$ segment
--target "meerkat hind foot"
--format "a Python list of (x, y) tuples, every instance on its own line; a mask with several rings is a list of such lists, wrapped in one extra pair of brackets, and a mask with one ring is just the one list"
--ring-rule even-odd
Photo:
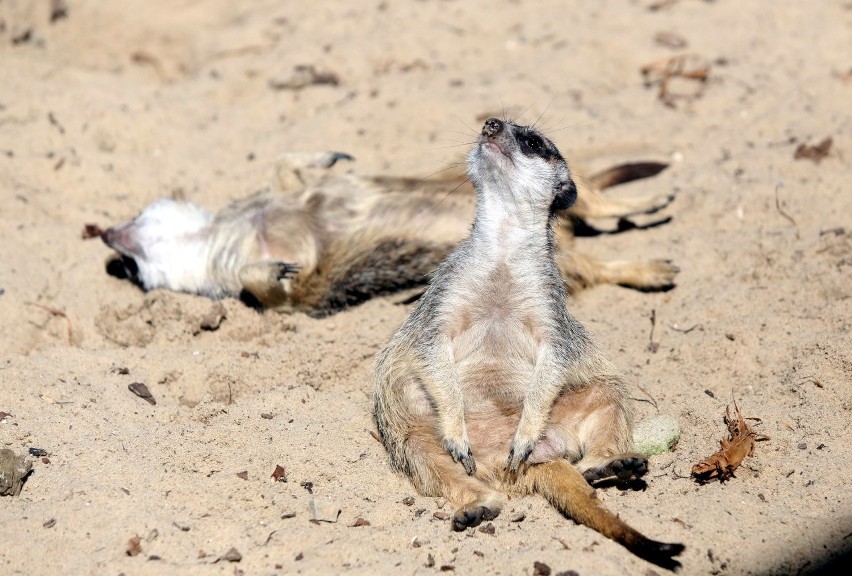
[(583, 476), (590, 484), (594, 484), (606, 481), (615, 481), (621, 483), (628, 483), (641, 479), (648, 471), (648, 463), (646, 457), (636, 454), (625, 454), (617, 457), (601, 465), (592, 467), (587, 469), (582, 472)]
[(462, 531), (470, 527), (475, 527), (479, 525), (484, 521), (489, 521), (494, 519), (500, 514), (500, 508), (496, 502), (492, 502), (490, 498), (480, 498), (472, 502), (466, 504), (456, 511), (452, 519), (452, 529), (455, 531)]
[(669, 260), (657, 259), (643, 262), (609, 262), (604, 264), (611, 279), (616, 284), (641, 290), (651, 291), (668, 289), (674, 286), (676, 274), (681, 270)]

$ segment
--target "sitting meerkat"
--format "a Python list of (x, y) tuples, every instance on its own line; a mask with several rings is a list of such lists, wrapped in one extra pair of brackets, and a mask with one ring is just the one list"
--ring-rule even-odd
[[(475, 204), (474, 194), (463, 188), (454, 192), (458, 182), (334, 175), (322, 170), (352, 156), (331, 152), (285, 154), (278, 171), (279, 191), (263, 191), (228, 205), (215, 215), (186, 200), (161, 199), (148, 206), (136, 218), (102, 232), (103, 241), (121, 255), (116, 275), (130, 278), (147, 290), (163, 288), (217, 298), (242, 295), (266, 308), (302, 311), (320, 317), (375, 296), (423, 285), (440, 261), (467, 235)], [(558, 265), (572, 291), (604, 282), (644, 289), (663, 289), (671, 286), (678, 269), (667, 260), (605, 262), (571, 249), (573, 238), (570, 218), (566, 214), (557, 228)], [(659, 210), (672, 199), (667, 195), (629, 200), (610, 200), (600, 194), (593, 178), (581, 194), (582, 201), (576, 215), (583, 217), (622, 217)], [(623, 171), (620, 180), (607, 171), (597, 180), (606, 185), (635, 178)]]
[(477, 194), (475, 217), (468, 237), (444, 260), (408, 318), (377, 356), (374, 419), (393, 467), (409, 476), (421, 494), (445, 497), (457, 506), (451, 526), (458, 531), (498, 516), (505, 492), (541, 494), (564, 514), (627, 547), (632, 553), (666, 568), (676, 568), (683, 545), (650, 541), (606, 509), (589, 484), (605, 478), (633, 480), (647, 473), (647, 459), (631, 452), (631, 424), (622, 377), (599, 351), (584, 327), (567, 311), (564, 272), (560, 266), (555, 227), (557, 214), (575, 202), (577, 190), (567, 165), (554, 144), (532, 128), (492, 118), (486, 121), (479, 140), (468, 156), (469, 175)]

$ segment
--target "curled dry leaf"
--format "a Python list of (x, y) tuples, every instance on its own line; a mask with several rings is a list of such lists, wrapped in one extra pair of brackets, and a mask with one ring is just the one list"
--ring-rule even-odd
[[(734, 476), (734, 472), (746, 457), (752, 455), (755, 442), (769, 440), (767, 436), (758, 434), (745, 422), (734, 400), (734, 417), (731, 416), (730, 407), (726, 408), (726, 413), (724, 419), (731, 437), (720, 441), (721, 449), (706, 459), (693, 466), (691, 475), (702, 484), (718, 478), (722, 482)], [(760, 421), (756, 418), (749, 419)]]
[(126, 555), (131, 556), (135, 556), (139, 555), (142, 551), (141, 540), (140, 536), (136, 535), (128, 540), (126, 551)]
[[(701, 96), (710, 74), (711, 65), (699, 56), (692, 54), (683, 54), (656, 61), (642, 67), (641, 72), (647, 86), (658, 85), (658, 97), (666, 106), (674, 108), (678, 99), (692, 100)], [(680, 79), (697, 81), (698, 85), (694, 90), (677, 93), (672, 90), (671, 82), (675, 79)]]

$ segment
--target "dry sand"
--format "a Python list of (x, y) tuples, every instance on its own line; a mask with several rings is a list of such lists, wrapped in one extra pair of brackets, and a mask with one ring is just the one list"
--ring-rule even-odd
[[(852, 542), (850, 415), (852, 408), (852, 197), (849, 187), (852, 146), (852, 7), (847, 1), (797, 2), (670, 1), (350, 2), (67, 0), (67, 16), (51, 22), (48, 0), (0, 0), (0, 410), (10, 413), (0, 426), (0, 449), (44, 448), (20, 496), (0, 498), (0, 570), (6, 574), (229, 574), (434, 573), (446, 566), (474, 574), (533, 574), (535, 561), (581, 574), (651, 574), (652, 567), (592, 531), (565, 520), (538, 498), (512, 499), (493, 532), (451, 533), (435, 499), (417, 496), (407, 480), (392, 473), (370, 432), (371, 356), (408, 313), (397, 297), (378, 299), (325, 320), (256, 312), (231, 299), (224, 302), (226, 317), (215, 332), (201, 328), (215, 304), (203, 298), (163, 292), (146, 293), (105, 273), (106, 246), (79, 238), (84, 223), (113, 224), (130, 217), (156, 197), (180, 194), (213, 210), (271, 182), (275, 156), (286, 150), (335, 149), (355, 154), (359, 173), (425, 176), (461, 159), (484, 114), (503, 109), (544, 125), (567, 157), (595, 168), (621, 160), (656, 159), (673, 163), (662, 175), (611, 191), (623, 195), (676, 191), (666, 225), (578, 240), (581, 249), (606, 258), (669, 257), (682, 268), (675, 290), (651, 294), (604, 286), (581, 293), (571, 305), (629, 377), (638, 416), (662, 412), (679, 418), (684, 433), (674, 452), (653, 458), (646, 491), (601, 491), (606, 504), (651, 537), (686, 543), (683, 574), (811, 574), (848, 553)], [(696, 485), (688, 476), (692, 464), (714, 452), (725, 432), (721, 417), (732, 396), (768, 437), (727, 484)], [(694, 54), (710, 65), (708, 81), (674, 80), (673, 92), (700, 95), (664, 104), (639, 74), (642, 66), (677, 54)], [(295, 66), (308, 64), (337, 75), (339, 84), (286, 88)], [(821, 162), (793, 158), (796, 148), (831, 136), (834, 144)], [(311, 500), (342, 510), (336, 523), (310, 523)], [(127, 391), (130, 383), (145, 382), (158, 400), (154, 407)], [(655, 352), (649, 348), (650, 316), (656, 311)], [(269, 478), (277, 464), (287, 468), (286, 483)], [(141, 554), (125, 553), (133, 536), (140, 536)], [(233, 546), (242, 556), (238, 563), (222, 558)]]

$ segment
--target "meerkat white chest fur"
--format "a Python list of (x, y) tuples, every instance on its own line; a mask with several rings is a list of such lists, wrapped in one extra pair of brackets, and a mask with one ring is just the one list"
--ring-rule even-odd
[(440, 297), (432, 345), (441, 346), (448, 341), (465, 401), (465, 412), (488, 411), (500, 406), (519, 408), (539, 375), (554, 371), (577, 358), (585, 341), (585, 331), (566, 312), (564, 283), (554, 260), (551, 220), (555, 213), (574, 202), (576, 190), (566, 163), (553, 145), (531, 128), (490, 120), (485, 126), (481, 143), (469, 154), (469, 172), (477, 192), (477, 209), (471, 235), (447, 261), (439, 275), (443, 281), (432, 283)]

